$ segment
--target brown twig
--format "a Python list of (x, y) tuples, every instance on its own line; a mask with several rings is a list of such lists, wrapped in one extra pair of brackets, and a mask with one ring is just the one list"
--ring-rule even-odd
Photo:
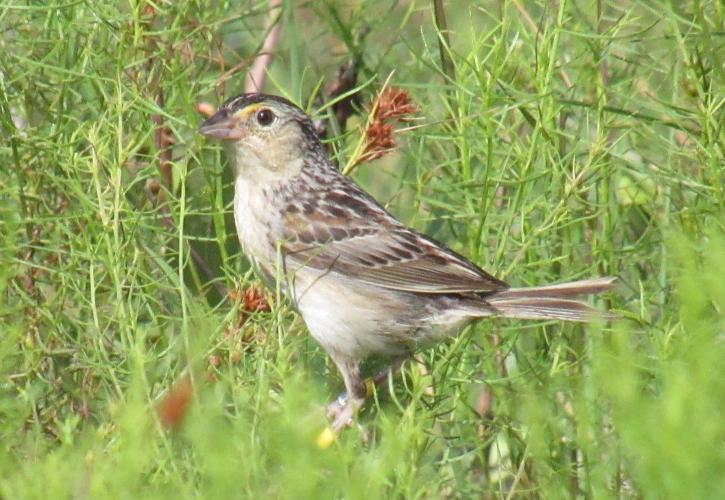
[[(154, 143), (155, 147), (159, 153), (159, 173), (165, 187), (169, 190), (173, 188), (172, 166), (171, 168), (172, 152), (171, 147), (174, 143), (173, 136), (171, 130), (167, 127), (161, 114), (155, 114), (152, 118), (155, 125), (154, 136)], [(164, 108), (164, 97), (163, 90), (158, 86), (156, 98), (156, 103), (160, 110)]]
[[(281, 0), (270, 0), (270, 8), (266, 25), (267, 34), (262, 47), (246, 77), (245, 92), (259, 92), (263, 87), (273, 51), (276, 47), (281, 33)], [(157, 405), (157, 413), (162, 427), (171, 430), (178, 428), (186, 415), (193, 395), (193, 389), (190, 377), (186, 376), (178, 381)], [(221, 296), (233, 301), (240, 301), (240, 313), (235, 325), (239, 329), (246, 319), (249, 312), (269, 310), (269, 305), (261, 292), (255, 288), (248, 288), (241, 291), (230, 291), (221, 283), (214, 281), (213, 285)], [(153, 117), (156, 128), (154, 135), (154, 144), (159, 153), (159, 171), (167, 189), (172, 189), (171, 164), (171, 146), (173, 142), (170, 131), (165, 125), (162, 115), (158, 114)], [(196, 265), (211, 281), (214, 277), (214, 273), (206, 261), (190, 244), (189, 251)], [(156, 179), (149, 179), (146, 185), (147, 196), (154, 203), (158, 203), (162, 198), (162, 187)], [(160, 221), (168, 230), (174, 230), (174, 223), (168, 211), (168, 207), (162, 204), (159, 208), (162, 214)], [(202, 102), (197, 105), (197, 111), (207, 117), (213, 113), (210, 104)], [(164, 107), (163, 90), (157, 88), (156, 102), (160, 109)], [(150, 44), (155, 45), (156, 41), (150, 38)], [(151, 16), (155, 15), (155, 11), (151, 10)], [(241, 64), (233, 70), (241, 68)], [(231, 70), (226, 77), (231, 76)]]
[(265, 29), (267, 34), (263, 43), (261, 50), (256, 57), (252, 66), (246, 75), (245, 84), (245, 92), (260, 92), (264, 85), (266, 78), (268, 69), (272, 59), (273, 53), (279, 41), (282, 29), (281, 16), (281, 12), (282, 0), (270, 0), (268, 14)]
[[(350, 60), (338, 68), (337, 79), (325, 87), (324, 93), (317, 94), (315, 102), (318, 108), (322, 108), (326, 102), (332, 101), (331, 109), (335, 120), (328, 114), (314, 121), (315, 130), (322, 140), (329, 138), (331, 125), (334, 133), (341, 135), (345, 133), (348, 119), (360, 111), (361, 94), (360, 89), (356, 90), (360, 69), (364, 67), (363, 52), (360, 47), (370, 30), (369, 26), (364, 26), (356, 32), (354, 44), (350, 49)], [(326, 143), (326, 148), (331, 149), (332, 143)]]
[(447, 78), (451, 81), (455, 81), (455, 66), (450, 54), (450, 37), (444, 8), (442, 0), (433, 0), (435, 26), (440, 34), (439, 41), (439, 49), (442, 69)]
[[(266, 28), (267, 34), (262, 47), (246, 77), (245, 92), (259, 92), (264, 84), (269, 66), (272, 60), (272, 54), (278, 43), (281, 33), (281, 0), (270, 0)], [(171, 172), (170, 168), (171, 154), (170, 146), (173, 142), (170, 132), (164, 124), (162, 115), (158, 114), (153, 117), (156, 128), (154, 139), (155, 146), (160, 153), (160, 163), (159, 168), (166, 187), (171, 190)], [(226, 286), (214, 280), (214, 273), (210, 266), (203, 257), (190, 243), (189, 251), (195, 264), (209, 280), (213, 282), (213, 286), (222, 297), (228, 297), (230, 292)], [(150, 179), (147, 183), (147, 194), (153, 203), (159, 204), (162, 215), (161, 222), (167, 229), (174, 230), (174, 224), (168, 212), (168, 208), (160, 203), (163, 192), (158, 182), (154, 179)], [(196, 107), (198, 112), (207, 118), (214, 112), (210, 104), (201, 101)], [(240, 64), (223, 74), (224, 78), (228, 78), (244, 65)], [(158, 88), (157, 101), (158, 106), (163, 108), (163, 94)]]
[[(334, 100), (354, 89), (357, 84), (358, 74), (358, 61), (353, 61), (339, 67), (337, 79), (325, 88), (324, 96), (318, 95), (317, 103), (318, 107), (324, 106), (324, 102)], [(340, 129), (340, 133), (344, 133), (346, 128), (347, 119), (351, 116), (356, 113), (360, 98), (360, 92), (355, 92), (347, 96), (338, 100), (332, 105), (332, 109), (336, 122)], [(314, 126), (319, 137), (323, 140), (329, 137), (329, 120), (323, 118), (315, 121)]]
[[(158, 206), (161, 213), (160, 223), (170, 231), (175, 231), (175, 225), (168, 208), (164, 203), (166, 191), (170, 193), (173, 189), (172, 160), (172, 147), (175, 142), (172, 131), (167, 125), (162, 113), (160, 112), (151, 116), (154, 127), (153, 144), (159, 155), (158, 171), (161, 182), (154, 178), (150, 178), (146, 184), (146, 192), (149, 199), (153, 204)], [(152, 75), (151, 83), (148, 87), (150, 93), (155, 95), (154, 99), (159, 109), (163, 109), (165, 105), (165, 99), (163, 90), (161, 86), (161, 73), (156, 64), (157, 58), (153, 55), (142, 65), (146, 72)], [(222, 298), (227, 296), (228, 290), (224, 285), (214, 280), (215, 275), (211, 267), (200, 253), (189, 242), (189, 252), (195, 264), (213, 285)], [(151, 31), (157, 14), (156, 8), (151, 4), (144, 5), (145, 26)], [(157, 37), (153, 35), (146, 35), (147, 53), (154, 54), (159, 50)], [(139, 79), (135, 70), (131, 75), (134, 80)], [(153, 74), (156, 68), (157, 73)]]
[[(146, 44), (146, 51), (150, 55), (143, 65), (144, 70), (151, 75), (151, 84), (145, 87), (148, 93), (154, 95), (154, 100), (159, 109), (163, 109), (165, 104), (164, 94), (161, 85), (161, 70), (156, 71), (160, 66), (156, 64), (157, 60), (156, 54), (159, 49), (157, 36), (149, 33), (153, 33), (153, 26), (157, 13), (155, 6), (150, 3), (146, 3), (143, 8), (143, 24), (146, 29), (144, 36)], [(166, 125), (161, 113), (152, 115), (152, 121), (155, 126), (153, 140), (154, 145), (159, 154), (159, 174), (165, 187), (171, 191), (173, 184), (171, 165), (171, 147), (174, 141), (171, 131)], [(132, 79), (138, 83), (138, 73), (132, 70)]]

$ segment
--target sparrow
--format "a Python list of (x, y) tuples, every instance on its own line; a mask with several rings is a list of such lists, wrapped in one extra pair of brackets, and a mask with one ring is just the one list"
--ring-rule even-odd
[(316, 134), (313, 123), (303, 110), (285, 98), (261, 93), (246, 93), (226, 100), (217, 112), (200, 126), (199, 134), (222, 141), (235, 174), (233, 212), (239, 241), (253, 268), (270, 288), (278, 284), (302, 317), (311, 335), (332, 359), (343, 379), (347, 396), (334, 401), (327, 409), (335, 432), (351, 424), (366, 397), (366, 387), (360, 371), (361, 360), (375, 354), (401, 359), (420, 349), (448, 339), (473, 322), (489, 317), (541, 320), (587, 321), (608, 316), (575, 298), (580, 295), (600, 293), (613, 288), (612, 276), (530, 288), (513, 288), (439, 242), (402, 224), (354, 181), (340, 172)]

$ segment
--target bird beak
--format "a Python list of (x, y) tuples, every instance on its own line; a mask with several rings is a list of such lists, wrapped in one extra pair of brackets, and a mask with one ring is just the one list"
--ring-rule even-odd
[(242, 136), (241, 132), (236, 126), (237, 122), (234, 118), (229, 116), (226, 109), (221, 109), (204, 122), (199, 128), (197, 132), (207, 137), (222, 140), (239, 140)]

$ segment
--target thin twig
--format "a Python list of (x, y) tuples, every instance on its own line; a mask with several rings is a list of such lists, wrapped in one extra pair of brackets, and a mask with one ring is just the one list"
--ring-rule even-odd
[[(629, 117), (636, 120), (644, 121), (683, 131), (696, 136), (700, 134), (700, 130), (682, 122), (683, 118), (680, 118), (680, 122), (673, 119), (664, 118), (636, 111), (629, 110), (624, 108), (619, 108), (609, 105), (605, 105), (600, 107), (602, 111), (610, 113)], [(597, 106), (589, 102), (557, 97), (557, 101), (562, 104), (593, 109)]]
[[(282, 27), (281, 20), (281, 14), (282, 0), (270, 0), (268, 16), (265, 25), (266, 36), (261, 49), (245, 78), (245, 92), (259, 92), (264, 85), (268, 69), (272, 59), (272, 55), (279, 41)], [(229, 297), (229, 289), (221, 283), (214, 281), (214, 273), (210, 266), (199, 252), (198, 253), (190, 243), (189, 248), (191, 256), (196, 265), (207, 277), (221, 296), (225, 298)], [(170, 217), (166, 208), (161, 206), (162, 216), (161, 221), (168, 229), (173, 229), (173, 221)], [(206, 103), (199, 103), (197, 107), (198, 111), (207, 117), (212, 113)], [(232, 74), (240, 69), (244, 65), (240, 63), (222, 75), (221, 81), (228, 79)]]
[[(365, 38), (370, 31), (370, 27), (364, 26), (358, 30), (354, 39), (354, 44), (350, 49), (350, 60), (338, 68), (337, 79), (331, 83), (325, 88), (324, 93), (318, 93), (315, 98), (315, 104), (318, 109), (324, 109), (326, 102), (332, 102), (332, 113), (327, 113), (313, 122), (318, 135), (323, 141), (333, 135), (343, 136), (346, 130), (348, 118), (360, 112), (360, 104), (362, 96), (362, 87), (358, 87), (358, 78), (360, 71), (364, 66), (362, 44)], [(324, 142), (327, 149), (332, 153), (334, 148), (332, 142)]]
[[(520, 0), (513, 0), (513, 3), (516, 8), (529, 26), (534, 32), (537, 38), (541, 39), (542, 37), (540, 30), (527, 11), (521, 4)], [(562, 80), (568, 89), (574, 87), (571, 79), (566, 71), (560, 67), (559, 72)]]
[[(157, 205), (162, 215), (160, 219), (162, 225), (170, 231), (176, 231), (174, 222), (165, 203), (165, 191), (170, 193), (173, 189), (172, 160), (172, 148), (174, 140), (171, 130), (166, 124), (163, 114), (160, 112), (152, 116), (152, 120), (155, 126), (153, 140), (154, 145), (159, 155), (159, 176), (165, 189), (161, 189), (159, 182), (155, 179), (150, 179), (147, 183), (147, 195), (151, 202)], [(161, 69), (154, 74), (154, 69), (158, 69), (156, 53), (159, 49), (156, 35), (146, 35), (148, 52), (152, 54), (144, 65), (145, 70), (152, 75), (152, 85), (149, 86), (150, 92), (155, 93), (155, 103), (161, 111), (165, 106), (164, 93), (161, 84)], [(214, 280), (214, 274), (210, 266), (189, 241), (189, 251), (195, 264), (213, 284), (219, 294), (226, 298), (228, 290), (224, 285)], [(149, 17), (145, 25), (150, 32), (157, 12), (153, 6), (146, 5), (144, 13)]]
[[(599, 69), (602, 85), (603, 83), (603, 88), (606, 88), (609, 82), (609, 73), (607, 61), (599, 49), (597, 55), (599, 58)], [(603, 30), (602, 26), (603, 24), (603, 9), (602, 0), (597, 0), (597, 34), (601, 37)]]
[[(145, 30), (144, 36), (146, 43), (146, 50), (150, 55), (142, 67), (151, 75), (151, 84), (146, 87), (149, 93), (153, 95), (157, 106), (160, 110), (164, 108), (165, 102), (163, 91), (161, 87), (162, 65), (157, 65), (159, 46), (157, 35), (153, 34), (153, 27), (157, 14), (156, 8), (151, 4), (146, 4), (143, 9), (144, 19), (143, 23)], [(161, 113), (152, 115), (152, 120), (155, 126), (153, 139), (154, 145), (159, 154), (159, 161), (158, 170), (164, 186), (170, 191), (173, 185), (171, 165), (171, 147), (173, 139)], [(163, 191), (158, 194), (163, 195)]]
[[(160, 113), (153, 115), (152, 120), (155, 124), (154, 137), (154, 144), (159, 154), (159, 172), (165, 187), (170, 191), (173, 186), (173, 181), (171, 164), (172, 156), (171, 148), (173, 141), (170, 129), (166, 125), (164, 119)], [(156, 102), (159, 109), (164, 109), (164, 94), (160, 84), (157, 89)]]
[(455, 81), (455, 67), (450, 54), (450, 37), (444, 8), (442, 0), (433, 0), (434, 14), (434, 18), (437, 30), (440, 34), (439, 41), (439, 49), (442, 69), (447, 78), (451, 81)]
[[(223, 297), (227, 297), (229, 290), (225, 285), (214, 280), (215, 275), (211, 267), (204, 258), (193, 246), (189, 241), (189, 252), (195, 264), (212, 284), (219, 294)], [(161, 187), (155, 179), (151, 179), (146, 186), (146, 191), (148, 199), (154, 204), (159, 204), (160, 198), (159, 196)], [(159, 220), (164, 227), (171, 232), (175, 230), (175, 224), (168, 210), (168, 206), (164, 204), (160, 204), (159, 209), (161, 216)]]
[[(332, 106), (332, 110), (336, 124), (339, 129), (337, 132), (341, 135), (345, 133), (346, 127), (347, 119), (357, 112), (357, 108), (360, 100), (360, 92), (349, 93), (357, 86), (358, 72), (358, 63), (354, 60), (349, 63), (343, 65), (338, 68), (338, 78), (325, 88), (324, 94), (321, 93), (317, 95), (316, 104), (319, 109), (326, 103), (324, 102), (335, 101)], [(315, 129), (319, 137), (323, 140), (328, 138), (331, 117), (317, 119), (314, 123)], [(345, 94), (350, 94), (343, 98), (339, 98)]]
[(269, 5), (269, 10), (265, 28), (267, 34), (261, 49), (247, 75), (245, 81), (245, 92), (260, 92), (264, 85), (266, 78), (268, 69), (272, 59), (273, 53), (279, 41), (282, 29), (281, 14), (282, 0), (270, 0)]

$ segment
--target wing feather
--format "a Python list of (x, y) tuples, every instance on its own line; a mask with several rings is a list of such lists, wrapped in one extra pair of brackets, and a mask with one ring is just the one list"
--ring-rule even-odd
[(405, 227), (354, 184), (348, 184), (344, 190), (337, 189), (331, 194), (317, 196), (314, 203), (309, 200), (303, 202), (307, 209), (286, 209), (284, 216), (284, 235), (282, 246), (289, 270), (303, 266), (339, 273), (368, 284), (394, 290), (430, 294), (464, 293), (468, 292), (487, 293), (508, 289), (508, 285), (489, 274), (465, 258), (432, 239)]

